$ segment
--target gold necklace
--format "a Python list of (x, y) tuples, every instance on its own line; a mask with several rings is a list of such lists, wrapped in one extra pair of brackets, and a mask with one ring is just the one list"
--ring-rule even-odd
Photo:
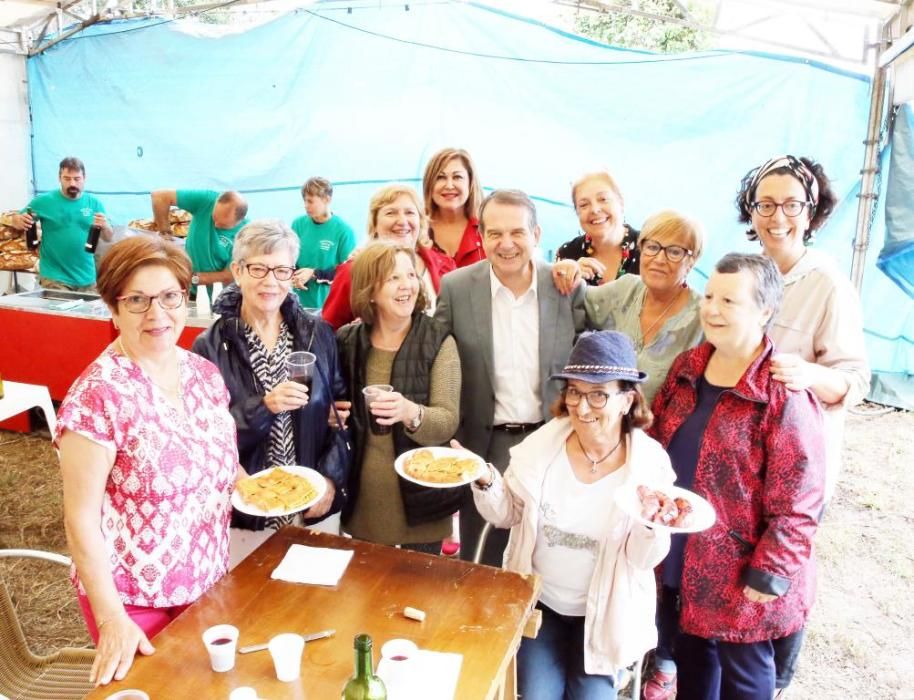
[[(642, 344), (646, 342), (646, 339), (653, 328), (664, 318), (666, 314), (678, 300), (683, 290), (681, 290), (676, 293), (671, 301), (663, 310), (650, 326), (642, 332)], [(642, 313), (644, 308), (642, 304)]]
[(586, 459), (591, 462), (591, 466), (590, 470), (591, 474), (596, 474), (598, 464), (608, 459), (619, 447), (624, 439), (624, 435), (620, 437), (619, 441), (609, 451), (605, 456), (599, 459), (595, 460), (591, 457), (585, 448), (580, 438), (576, 432), (575, 436)]
[(178, 367), (178, 379), (173, 387), (169, 387), (157, 382), (147, 370), (143, 367), (141, 363), (128, 352), (123, 344), (121, 336), (119, 335), (116, 342), (119, 351), (130, 360), (137, 365), (150, 382), (167, 394), (178, 399), (178, 403), (183, 409), (184, 397), (183, 387), (180, 380), (180, 367)]

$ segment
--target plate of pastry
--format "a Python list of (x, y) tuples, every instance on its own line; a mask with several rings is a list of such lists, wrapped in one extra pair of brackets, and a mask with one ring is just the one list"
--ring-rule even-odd
[(269, 517), (293, 514), (310, 508), (324, 495), (327, 486), (325, 478), (315, 470), (307, 467), (287, 465), (267, 469), (238, 481), (232, 496), (232, 506), (241, 512), (251, 515)]
[(451, 488), (465, 485), (479, 478), (488, 469), (483, 459), (470, 451), (445, 447), (427, 447), (408, 451), (398, 456), (395, 462), (395, 472), (408, 481), (431, 488)]

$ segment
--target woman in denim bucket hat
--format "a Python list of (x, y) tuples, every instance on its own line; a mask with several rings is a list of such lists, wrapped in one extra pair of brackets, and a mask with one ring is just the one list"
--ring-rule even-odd
[(615, 505), (614, 491), (630, 480), (660, 485), (671, 484), (674, 478), (668, 457), (659, 444), (642, 431), (653, 420), (639, 388), (647, 375), (637, 369), (634, 349), (628, 337), (612, 330), (581, 335), (563, 371), (551, 377), (566, 384), (553, 409), (554, 418), (511, 450), (510, 464), (503, 477), (493, 468), (473, 485), (474, 500), (481, 514), (496, 527), (512, 528), (503, 563), (506, 569), (540, 575), (544, 584), (537, 607), (543, 611), (543, 623), (537, 639), (523, 639), (519, 654), (519, 689), (525, 700), (560, 700), (571, 697), (592, 700), (616, 699), (616, 673), (656, 646), (654, 568), (669, 549), (669, 536), (635, 522)]

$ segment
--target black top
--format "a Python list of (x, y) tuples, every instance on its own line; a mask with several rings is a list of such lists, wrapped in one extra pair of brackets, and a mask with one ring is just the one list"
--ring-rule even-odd
[[(676, 485), (682, 488), (691, 489), (694, 483), (697, 464), (704, 432), (713, 411), (721, 395), (728, 388), (712, 385), (702, 376), (698, 380), (696, 407), (675, 433), (667, 450), (674, 470), (677, 476)], [(671, 539), (670, 550), (663, 564), (662, 579), (663, 585), (678, 589), (680, 585), (683, 567), (685, 546), (687, 541), (687, 534), (674, 534)]]
[[(633, 229), (628, 224), (624, 224), (624, 235), (621, 243), (622, 253), (622, 259), (619, 268), (611, 279), (617, 279), (627, 273), (639, 274), (640, 268), (640, 252), (637, 245), (639, 231)], [(556, 253), (556, 259), (578, 260), (583, 257), (591, 257), (595, 253), (590, 236), (583, 234), (563, 244)], [(596, 276), (587, 282), (591, 286), (599, 285), (604, 279), (600, 276)]]

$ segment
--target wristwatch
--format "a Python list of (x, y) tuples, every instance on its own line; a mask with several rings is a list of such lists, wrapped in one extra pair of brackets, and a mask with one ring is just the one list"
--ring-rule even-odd
[(407, 431), (411, 432), (415, 432), (420, 427), (424, 414), (424, 408), (421, 404), (417, 404), (418, 409), (416, 417), (406, 426)]
[(192, 285), (196, 286), (200, 284), (200, 278), (198, 274), (197, 273), (193, 273), (191, 277), (191, 281)]

